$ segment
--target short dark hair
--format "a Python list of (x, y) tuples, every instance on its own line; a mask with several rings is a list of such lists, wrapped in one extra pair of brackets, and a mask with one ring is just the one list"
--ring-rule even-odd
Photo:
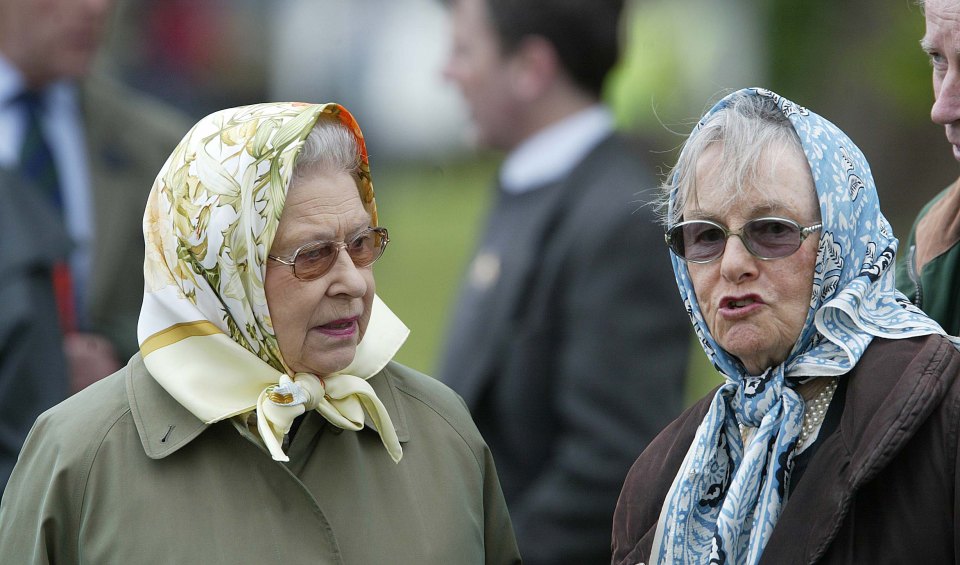
[(599, 97), (606, 77), (619, 58), (619, 23), (625, 0), (485, 0), (492, 27), (500, 40), (502, 49), (508, 53), (517, 48), (526, 37), (541, 36), (552, 44), (564, 68), (578, 86)]

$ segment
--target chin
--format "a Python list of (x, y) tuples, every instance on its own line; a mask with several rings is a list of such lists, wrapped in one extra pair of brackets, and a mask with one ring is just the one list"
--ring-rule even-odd
[(755, 339), (759, 336), (752, 336), (754, 339), (743, 339), (747, 336), (738, 336), (738, 339), (729, 339), (724, 343), (720, 344), (723, 349), (740, 360), (749, 373), (755, 375), (760, 374), (775, 363), (769, 363), (771, 356), (765, 353), (770, 347), (766, 344), (761, 343), (760, 339)]
[(320, 376), (330, 375), (344, 369), (350, 365), (355, 357), (356, 349), (354, 346), (349, 352), (343, 351), (330, 352), (322, 356), (310, 359), (305, 359), (301, 365), (305, 370), (299, 372), (308, 372)]

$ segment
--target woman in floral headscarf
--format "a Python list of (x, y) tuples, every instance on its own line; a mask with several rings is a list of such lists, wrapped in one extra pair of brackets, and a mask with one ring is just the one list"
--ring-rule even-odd
[(0, 561), (7, 563), (498, 563), (520, 562), (491, 457), (461, 401), (442, 384), (391, 361), (409, 331), (375, 295), (372, 267), (390, 241), (378, 218), (363, 138), (353, 117), (340, 105), (263, 104), (220, 111), (200, 121), (176, 148), (157, 178), (144, 215), (146, 285), (139, 329), (140, 351), (126, 368), (59, 405), (37, 420), (0, 506)]
[(960, 413), (960, 354), (939, 326), (895, 292), (893, 266), (898, 243), (880, 209), (869, 167), (859, 149), (831, 122), (767, 90), (748, 88), (725, 97), (700, 121), (684, 148), (666, 187), (666, 235), (680, 292), (704, 350), (724, 380), (724, 384), (684, 413), (647, 447), (628, 475), (614, 516), (613, 563), (951, 563), (958, 560), (957, 471)]

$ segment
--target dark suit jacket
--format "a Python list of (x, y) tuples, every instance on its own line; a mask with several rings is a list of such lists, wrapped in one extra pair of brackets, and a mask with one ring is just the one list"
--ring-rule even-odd
[(174, 110), (105, 77), (91, 77), (82, 87), (82, 105), (93, 196), (96, 233), (92, 275), (87, 300), (92, 331), (106, 336), (113, 342), (123, 361), (138, 350), (136, 330), (143, 293), (144, 240), (142, 234), (142, 220), (148, 194), (160, 169), (189, 128), (186, 118)]
[(525, 564), (609, 563), (609, 532), (619, 490), (634, 458), (680, 411), (690, 327), (677, 290), (662, 232), (648, 204), (656, 184), (637, 151), (618, 135), (601, 142), (562, 182), (520, 196), (500, 194), (461, 294), (440, 373), (441, 378), (464, 397), (494, 455)]
[(65, 258), (69, 252), (70, 242), (53, 206), (36, 190), (26, 184), (18, 174), (0, 169), (0, 491), (5, 484), (15, 463), (21, 446), (36, 417), (44, 410), (66, 398), (69, 386), (58, 315), (51, 277), (54, 263)]

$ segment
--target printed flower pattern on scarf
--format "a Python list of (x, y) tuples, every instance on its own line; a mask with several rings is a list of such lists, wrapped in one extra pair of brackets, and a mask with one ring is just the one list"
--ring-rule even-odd
[(820, 238), (817, 262), (815, 266), (812, 299), (811, 306), (814, 307), (825, 302), (837, 292), (844, 261), (841, 247), (833, 241), (833, 233), (825, 232)]
[[(235, 341), (275, 368), (285, 372), (267, 310), (263, 284), (266, 260), (285, 203), (286, 189), (292, 175), (294, 160), (321, 112), (346, 119), (345, 123), (358, 133), (355, 120), (337, 104), (318, 105), (294, 104), (261, 104), (218, 112), (197, 124), (174, 151), (158, 177), (144, 216), (148, 260), (144, 263), (148, 292), (174, 285), (179, 293)], [(369, 212), (375, 216), (375, 203), (365, 158), (360, 189)]]

